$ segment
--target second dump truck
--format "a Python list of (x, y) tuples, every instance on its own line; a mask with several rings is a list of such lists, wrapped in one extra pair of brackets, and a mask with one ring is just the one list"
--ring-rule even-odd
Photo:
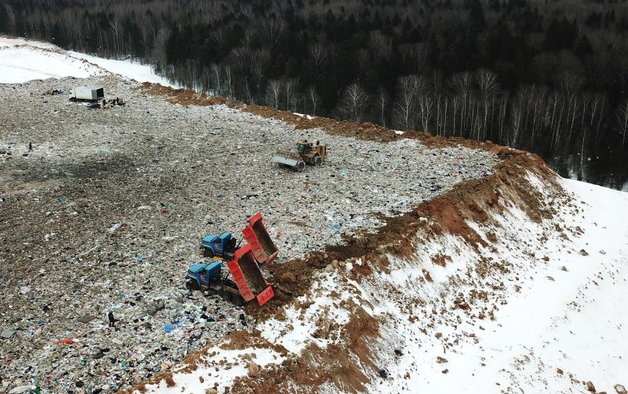
[[(235, 247), (231, 233), (226, 232), (219, 235), (211, 235), (203, 238), (202, 246), (212, 251), (206, 254), (223, 256), (223, 260), (197, 264), (189, 268), (187, 274), (187, 287), (191, 289), (213, 289), (217, 290), (238, 305), (241, 297), (242, 302), (246, 302), (256, 299), (261, 307), (275, 295), (272, 286), (268, 285), (261, 272), (260, 267), (272, 263), (277, 256), (278, 250), (269, 235), (263, 223), (261, 212), (249, 218), (249, 225), (242, 230), (243, 236), (247, 243), (241, 247)], [(222, 269), (225, 265), (231, 275), (231, 281), (222, 275)], [(221, 252), (217, 253), (220, 246)]]

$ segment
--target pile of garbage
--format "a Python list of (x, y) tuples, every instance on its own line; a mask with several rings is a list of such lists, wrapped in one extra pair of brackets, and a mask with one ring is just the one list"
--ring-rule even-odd
[[(459, 147), (428, 149), (415, 139), (384, 143), (328, 135), (320, 130), (297, 130), (285, 123), (222, 106), (199, 107), (175, 105), (136, 89), (136, 83), (110, 75), (80, 80), (69, 78), (0, 86), (3, 108), (0, 112), (0, 250), (2, 289), (0, 296), (0, 392), (23, 386), (36, 386), (44, 392), (110, 392), (135, 384), (183, 359), (185, 355), (234, 330), (251, 330), (256, 324), (237, 307), (212, 294), (191, 293), (184, 288), (186, 269), (200, 259), (199, 242), (206, 234), (240, 230), (252, 214), (263, 211), (264, 223), (279, 250), (277, 264), (344, 241), (342, 237), (372, 231), (382, 224), (381, 217), (400, 213), (451, 188), (455, 183), (488, 175), (498, 160), (489, 152)], [(293, 149), (300, 138), (327, 144), (329, 156), (323, 165), (297, 173), (270, 163), (274, 152)], [(121, 97), (126, 105), (92, 109), (88, 104), (70, 102), (65, 94), (46, 94), (51, 91), (68, 92), (76, 85), (104, 86), (106, 98)]]

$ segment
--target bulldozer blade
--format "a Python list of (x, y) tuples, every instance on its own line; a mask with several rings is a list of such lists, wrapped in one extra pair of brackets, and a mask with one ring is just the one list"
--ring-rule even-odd
[(273, 162), (287, 166), (288, 166), (298, 171), (302, 171), (305, 167), (305, 163), (301, 159), (297, 159), (283, 156), (279, 155), (274, 155), (272, 158), (272, 162)]

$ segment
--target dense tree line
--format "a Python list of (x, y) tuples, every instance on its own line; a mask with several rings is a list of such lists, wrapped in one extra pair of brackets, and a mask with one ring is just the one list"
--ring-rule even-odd
[(614, 187), (621, 187), (628, 177), (628, 38), (628, 8), (625, 0), (283, 0), (4, 0), (0, 6), (0, 33), (45, 39), (65, 48), (112, 57), (131, 56), (154, 66), (157, 72), (187, 87), (251, 103), (264, 104), (293, 111), (382, 124), (392, 128), (421, 130), (444, 136), (459, 136), (492, 141), (538, 153), (563, 174)]

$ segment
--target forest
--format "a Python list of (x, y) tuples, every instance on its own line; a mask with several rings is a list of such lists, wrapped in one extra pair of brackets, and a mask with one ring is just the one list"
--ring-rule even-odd
[(628, 189), (628, 7), (625, 0), (186, 0), (3, 0), (0, 6), (0, 34), (46, 40), (66, 49), (117, 59), (131, 58), (153, 66), (157, 73), (188, 88), (249, 103), (260, 104), (301, 113), (378, 124), (398, 130), (415, 130), (448, 137), (455, 136), (490, 141), (539, 154), (561, 175), (619, 189)]

